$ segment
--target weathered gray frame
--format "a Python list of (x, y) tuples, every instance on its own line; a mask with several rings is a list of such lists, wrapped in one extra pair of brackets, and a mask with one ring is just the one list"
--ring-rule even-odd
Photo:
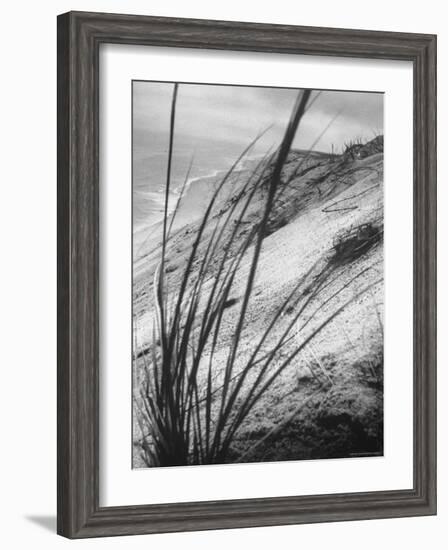
[[(436, 514), (436, 36), (428, 35), (166, 18), (125, 15), (71, 12), (58, 16), (58, 533), (70, 538), (259, 526), (314, 522), (425, 515)], [(412, 61), (414, 69), (414, 483), (414, 489), (363, 493), (304, 496), (137, 506), (99, 507), (98, 408), (99, 243), (98, 120), (99, 47), (101, 43), (114, 43), (316, 55), (405, 60)]]

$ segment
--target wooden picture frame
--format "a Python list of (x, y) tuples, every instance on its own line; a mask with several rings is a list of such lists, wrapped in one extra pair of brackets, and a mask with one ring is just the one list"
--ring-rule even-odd
[[(58, 516), (57, 531), (64, 537), (75, 538), (231, 528), (427, 515), (436, 514), (436, 37), (431, 35), (320, 28), (108, 14), (72, 12), (58, 16)], [(99, 46), (104, 43), (143, 45), (300, 54), (412, 61), (414, 77), (414, 467), (414, 485), (412, 489), (362, 493), (283, 497), (240, 500), (112, 507), (99, 507), (99, 184)]]

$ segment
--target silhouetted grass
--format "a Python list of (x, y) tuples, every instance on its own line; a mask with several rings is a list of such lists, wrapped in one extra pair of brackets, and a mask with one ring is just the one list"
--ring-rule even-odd
[[(297, 346), (285, 353), (285, 344), (291, 341), (291, 332), (318, 293), (337, 278), (336, 266), (327, 265), (309, 291), (291, 312), (290, 308), (305, 278), (300, 279), (273, 316), (248, 357), (239, 355), (242, 337), (262, 246), (275, 200), (282, 190), (281, 173), (312, 92), (308, 90), (299, 93), (281, 144), (276, 153), (263, 158), (243, 186), (238, 189), (226, 211), (219, 216), (213, 215), (217, 198), (234, 172), (236, 167), (254, 145), (258, 138), (247, 147), (219, 183), (200, 222), (187, 260), (175, 288), (170, 288), (167, 274), (172, 270), (166, 260), (171, 230), (180, 199), (168, 227), (168, 206), (177, 96), (178, 89), (176, 84), (172, 98), (164, 223), (160, 262), (154, 274), (154, 322), (152, 340), (148, 353), (136, 357), (144, 362), (145, 378), (137, 398), (138, 418), (142, 433), (141, 445), (143, 461), (149, 466), (166, 466), (221, 463), (226, 461), (235, 436), (252, 410), (272, 384), (304, 348), (343, 310), (377, 282), (367, 286), (321, 320)], [(223, 320), (228, 308), (237, 308), (235, 327), (227, 351), (223, 372), (216, 376), (215, 361), (219, 342), (223, 332)], [(262, 185), (265, 191), (261, 218), (242, 234), (239, 229)], [(274, 327), (288, 308), (289, 322), (275, 343), (269, 343)], [(241, 273), (242, 262), (249, 264), (243, 292), (237, 299), (234, 295), (235, 284)], [(307, 325), (321, 309), (320, 305), (302, 325)]]

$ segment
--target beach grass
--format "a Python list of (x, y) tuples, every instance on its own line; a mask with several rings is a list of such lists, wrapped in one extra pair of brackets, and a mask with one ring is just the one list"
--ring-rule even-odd
[[(264, 240), (269, 233), (270, 216), (277, 199), (284, 191), (282, 172), (293, 142), (310, 101), (311, 90), (303, 90), (299, 92), (281, 143), (275, 153), (266, 155), (235, 194), (227, 211), (217, 217), (213, 211), (219, 197), (240, 162), (254, 146), (259, 136), (252, 141), (219, 182), (200, 222), (178, 285), (170, 287), (167, 260), (171, 231), (180, 199), (169, 222), (169, 202), (178, 87), (174, 85), (171, 107), (169, 148), (161, 258), (154, 275), (153, 290), (154, 323), (149, 355), (142, 356), (145, 375), (137, 397), (138, 420), (142, 434), (140, 442), (142, 460), (148, 466), (174, 466), (194, 464), (213, 464), (227, 462), (235, 438), (255, 406), (284, 371), (324, 328), (352, 303), (375, 286), (379, 279), (367, 285), (327, 313), (319, 317), (323, 307), (363, 273), (354, 276), (304, 319), (304, 315), (320, 292), (339, 277), (336, 264), (330, 262), (321, 269), (309, 293), (303, 294), (299, 307), (295, 307), (281, 334), (272, 341), (273, 329), (295, 302), (306, 277), (302, 277), (283, 301), (253, 346), (251, 353), (240, 357), (241, 341)], [(215, 358), (227, 309), (237, 307), (234, 329), (222, 372), (216, 377)], [(264, 202), (260, 219), (249, 227), (242, 238), (238, 230), (253, 202), (261, 193)], [(291, 349), (285, 346), (291, 343), (293, 330), (299, 323), (304, 328), (315, 321), (310, 331)], [(236, 300), (233, 294), (236, 281), (240, 283), (242, 263), (247, 263), (242, 295)], [(250, 448), (233, 461), (237, 462), (251, 455), (254, 449)], [(327, 377), (319, 391), (326, 391), (332, 380)]]

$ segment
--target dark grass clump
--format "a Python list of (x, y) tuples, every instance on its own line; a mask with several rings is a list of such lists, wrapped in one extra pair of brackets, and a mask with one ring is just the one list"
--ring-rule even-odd
[(369, 222), (349, 229), (341, 233), (334, 239), (333, 246), (333, 255), (331, 259), (331, 263), (340, 265), (354, 261), (365, 254), (382, 240), (383, 235), (383, 231), (382, 227), (378, 226), (371, 222)]
[(288, 220), (286, 216), (287, 215), (283, 215), (276, 219), (274, 218), (269, 220), (264, 232), (263, 237), (267, 237), (288, 224)]

